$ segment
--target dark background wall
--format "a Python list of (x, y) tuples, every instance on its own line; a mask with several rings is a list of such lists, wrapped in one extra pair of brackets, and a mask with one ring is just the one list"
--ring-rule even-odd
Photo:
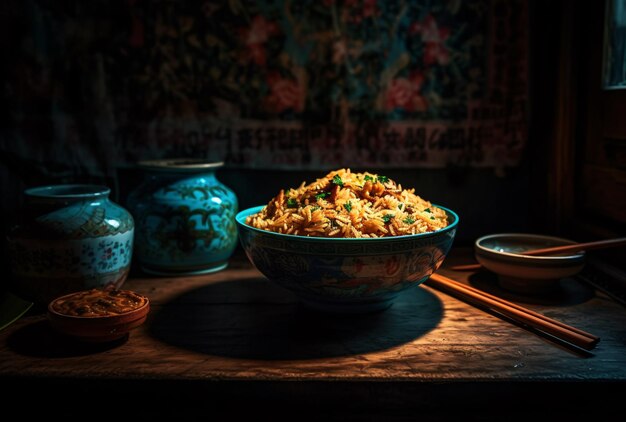
[[(98, 133), (96, 122), (102, 117), (102, 110), (95, 110), (89, 103), (94, 94), (92, 85), (100, 76), (94, 72), (93, 63), (80, 62), (87, 56), (67, 57), (72, 65), (63, 82), (68, 91), (65, 96), (73, 111), (75, 130), (63, 134), (49, 121), (60, 105), (45, 102), (52, 94), (45, 89), (61, 89), (42, 82), (48, 70), (45, 56), (23, 68), (5, 60), (2, 66), (4, 100), (0, 120), (1, 161), (0, 180), (3, 194), (0, 203), (0, 215), (5, 229), (9, 227), (22, 206), (22, 193), (25, 188), (42, 184), (87, 182), (110, 185), (113, 190), (113, 199), (124, 205), (128, 193), (139, 183), (140, 176), (132, 166), (133, 159), (179, 156), (212, 158), (210, 145), (199, 152), (170, 150), (164, 155), (148, 144), (143, 152), (134, 145), (124, 160), (108, 160), (106, 167), (90, 162), (112, 156), (111, 149), (120, 147)], [(343, 158), (354, 171), (366, 170), (384, 174), (408, 187), (415, 187), (417, 193), (426, 199), (453, 209), (459, 213), (461, 221), (457, 239), (457, 245), (469, 245), (479, 236), (495, 232), (534, 231), (541, 219), (540, 205), (535, 200), (534, 193), (545, 176), (542, 155), (549, 138), (545, 129), (550, 126), (549, 101), (545, 95), (550, 78), (544, 77), (556, 60), (545, 35), (558, 36), (558, 19), (559, 3), (539, 7), (532, 2), (483, 1), (484, 5), (503, 4), (521, 4), (529, 14), (527, 23), (529, 31), (520, 34), (529, 45), (529, 76), (525, 90), (530, 93), (526, 122), (530, 133), (517, 163), (511, 165), (504, 160), (501, 165), (476, 166), (472, 163), (451, 159), (447, 164), (430, 166), (416, 160), (414, 166), (408, 157), (401, 157), (398, 167), (394, 162), (375, 162), (360, 166), (350, 155)], [(20, 39), (21, 32), (30, 31), (45, 39), (46, 31), (65, 31), (80, 41), (86, 24), (80, 22), (81, 2), (9, 1), (0, 6), (4, 34), (2, 47), (6, 56), (18, 60), (28, 60), (30, 45), (10, 42)], [(282, 187), (295, 186), (325, 174), (328, 168), (305, 165), (282, 169), (272, 163), (244, 165), (228, 161), (217, 177), (236, 192), (241, 208), (265, 203)], [(133, 29), (136, 16), (115, 12), (141, 3), (144, 10), (164, 6), (171, 2), (129, 2), (112, 2), (109, 14), (97, 21), (102, 33), (111, 33), (107, 25)], [(32, 120), (20, 129), (28, 132), (29, 145), (19, 145), (14, 118), (16, 99), (21, 91), (29, 94), (21, 100), (21, 113)], [(84, 46), (95, 45), (105, 52), (120, 40), (103, 38), (84, 40)], [(455, 2), (415, 2), (422, 10), (426, 3), (433, 5), (435, 15), (451, 10)], [(151, 95), (150, 89), (125, 86), (129, 98)], [(500, 49), (514, 57), (520, 40), (511, 39), (509, 52), (505, 43)], [(400, 118), (436, 119), (431, 115), (410, 114), (406, 108)], [(41, 8), (64, 17), (51, 21), (42, 18)], [(279, 117), (286, 121), (293, 121), (304, 116), (288, 113)], [(203, 11), (214, 2), (190, 2)], [(120, 63), (124, 63), (124, 51), (113, 54)], [(129, 61), (122, 66), (125, 72), (134, 72)], [(392, 121), (399, 119), (395, 112), (383, 116)], [(134, 36), (130, 31), (119, 35), (120, 39)], [(32, 73), (16, 74), (19, 69), (26, 69)], [(342, 167), (341, 159), (331, 166)], [(179, 105), (174, 97), (170, 103)], [(126, 118), (138, 117), (125, 113)], [(234, 32), (231, 38), (240, 39)], [(119, 107), (129, 106), (112, 102)]]

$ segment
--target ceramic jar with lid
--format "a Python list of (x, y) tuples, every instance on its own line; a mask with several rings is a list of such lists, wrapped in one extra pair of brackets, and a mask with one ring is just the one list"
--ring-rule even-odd
[(225, 269), (237, 243), (237, 235), (235, 218), (238, 208), (238, 202), (235, 193), (217, 179), (215, 172), (224, 163), (183, 159), (144, 161), (138, 164), (144, 175), (144, 182), (130, 194), (127, 204), (136, 221), (137, 227), (136, 258), (146, 272), (161, 275), (176, 275), (208, 273)]
[(21, 296), (38, 303), (44, 304), (61, 295), (80, 290), (92, 288), (119, 288), (124, 283), (130, 269), (133, 245), (134, 227), (133, 218), (129, 212), (109, 199), (110, 190), (107, 186), (89, 185), (54, 185), (26, 189), (25, 194), (25, 207), (16, 226), (11, 229), (7, 238), (7, 246), (12, 274), (11, 289)]

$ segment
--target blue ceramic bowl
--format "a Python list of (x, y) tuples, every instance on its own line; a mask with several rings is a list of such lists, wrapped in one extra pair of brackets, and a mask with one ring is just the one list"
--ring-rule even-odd
[(236, 217), (240, 241), (249, 259), (261, 273), (274, 282), (296, 294), (307, 306), (321, 311), (354, 313), (381, 310), (390, 306), (399, 292), (418, 285), (427, 280), (441, 265), (452, 245), (459, 219), (456, 213), (443, 207), (437, 206), (447, 213), (450, 225), (436, 232), (393, 237), (357, 239), (351, 238), (325, 238), (288, 235), (261, 230), (244, 224), (247, 217), (260, 211), (264, 206), (258, 206), (239, 212)]

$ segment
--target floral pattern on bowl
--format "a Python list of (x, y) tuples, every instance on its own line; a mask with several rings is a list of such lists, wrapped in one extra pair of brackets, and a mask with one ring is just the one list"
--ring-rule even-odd
[(453, 242), (459, 218), (453, 211), (440, 207), (448, 213), (450, 224), (445, 228), (435, 232), (414, 235), (369, 239), (324, 238), (286, 235), (257, 229), (245, 224), (246, 217), (259, 211), (263, 206), (241, 211), (236, 217), (241, 243), (248, 257), (258, 270), (271, 280), (296, 294), (308, 306), (322, 311), (341, 312), (364, 312), (384, 309), (390, 306), (399, 291), (422, 284), (442, 264)]

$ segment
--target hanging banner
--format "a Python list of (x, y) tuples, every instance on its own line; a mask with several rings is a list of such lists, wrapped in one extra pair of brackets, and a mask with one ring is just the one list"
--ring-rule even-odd
[(381, 1), (374, 0), (246, 1), (182, 1), (73, 2), (75, 7), (61, 7), (54, 2), (24, 0), (5, 7), (2, 23), (17, 42), (8, 47), (7, 119), (0, 146), (14, 155), (61, 162), (109, 173), (115, 167), (148, 158), (188, 157), (224, 160), (230, 165), (250, 168), (323, 169), (341, 167), (420, 167), (435, 168), (456, 165), (473, 167), (514, 166), (519, 163), (527, 138), (528, 70), (527, 2), (519, 0)]

